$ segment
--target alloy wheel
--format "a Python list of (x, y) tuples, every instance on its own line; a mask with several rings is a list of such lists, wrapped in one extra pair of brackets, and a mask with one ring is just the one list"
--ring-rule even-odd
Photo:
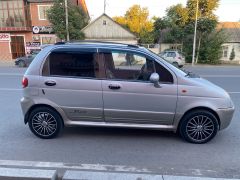
[(41, 136), (48, 137), (54, 134), (57, 130), (57, 122), (53, 115), (47, 112), (40, 112), (36, 114), (35, 114), (32, 119), (32, 127), (35, 132), (39, 135)]
[(204, 141), (211, 137), (214, 132), (215, 128), (213, 120), (206, 116), (202, 115), (197, 115), (199, 116), (195, 116), (188, 121), (186, 128), (186, 132), (189, 138), (193, 140), (194, 141), (199, 142)]

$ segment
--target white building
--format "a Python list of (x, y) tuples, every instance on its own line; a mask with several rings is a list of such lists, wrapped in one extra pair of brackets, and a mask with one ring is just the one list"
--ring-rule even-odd
[[(240, 64), (240, 22), (223, 22), (219, 24), (218, 28), (223, 28), (224, 31), (227, 38), (226, 42), (222, 45), (222, 56), (220, 60), (224, 63), (228, 63), (230, 62)], [(235, 57), (231, 62), (230, 57), (231, 53), (234, 48), (235, 56)]]

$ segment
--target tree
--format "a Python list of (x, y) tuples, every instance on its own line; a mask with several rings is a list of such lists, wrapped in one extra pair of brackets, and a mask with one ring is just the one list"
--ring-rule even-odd
[(131, 31), (136, 34), (139, 39), (140, 37), (140, 41), (143, 41), (144, 37), (146, 37), (149, 32), (149, 34), (150, 36), (153, 29), (153, 23), (150, 19), (149, 21), (149, 13), (148, 8), (141, 8), (141, 6), (139, 5), (133, 5), (133, 6), (129, 8), (126, 12), (124, 16), (122, 16), (114, 17), (113, 19), (120, 24), (126, 27)]
[[(68, 16), (69, 24), (69, 28), (68, 26), (69, 32), (70, 40), (79, 40), (84, 39), (84, 33), (80, 30), (87, 25), (88, 21), (88, 19), (84, 11), (79, 6), (75, 6), (70, 3), (68, 3), (68, 12), (69, 18)], [(67, 35), (66, 28), (65, 8), (64, 0), (54, 0), (54, 4), (53, 5), (47, 12), (47, 16), (49, 20), (53, 27), (54, 32), (55, 32), (60, 39), (65, 40)]]
[(234, 60), (235, 58), (235, 52), (233, 47), (230, 55), (230, 60)]
[[(214, 12), (219, 6), (219, 0), (198, 0), (199, 1), (198, 16), (199, 18), (203, 17), (205, 18), (217, 20), (217, 16), (214, 13)], [(197, 0), (189, 0), (187, 2), (186, 8), (188, 9), (189, 19), (193, 21), (195, 21), (195, 17), (196, 9)]]
[(198, 19), (198, 25), (197, 29), (198, 33), (198, 43), (197, 48), (196, 63), (198, 63), (200, 49), (201, 47), (201, 42), (203, 38), (208, 36), (210, 33), (214, 31), (217, 25), (217, 21), (215, 19), (211, 19), (204, 17)]
[(169, 20), (171, 23), (183, 28), (188, 22), (189, 20), (189, 13), (187, 8), (183, 7), (183, 5), (182, 4), (179, 4), (172, 6), (167, 9), (166, 12), (167, 12), (167, 16)]

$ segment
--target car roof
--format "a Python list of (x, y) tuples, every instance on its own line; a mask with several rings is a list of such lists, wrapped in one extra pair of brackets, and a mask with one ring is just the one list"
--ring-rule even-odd
[(140, 46), (132, 44), (127, 44), (115, 42), (111, 42), (99, 41), (89, 41), (83, 40), (85, 41), (79, 41), (63, 42), (59, 42), (54, 45), (57, 46), (61, 46), (59, 45), (64, 46), (64, 45), (73, 46), (86, 46), (103, 47), (127, 47), (136, 48), (140, 48)]

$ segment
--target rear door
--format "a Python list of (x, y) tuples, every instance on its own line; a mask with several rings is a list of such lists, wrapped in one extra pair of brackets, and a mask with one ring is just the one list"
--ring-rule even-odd
[(166, 59), (170, 62), (172, 63), (175, 62), (176, 53), (174, 52), (167, 52), (166, 55)]
[(60, 48), (52, 51), (46, 60), (44, 65), (41, 79), (42, 97), (45, 98), (48, 103), (62, 108), (68, 118), (73, 121), (103, 121), (102, 84), (101, 76), (104, 76), (101, 72), (102, 68), (101, 64), (98, 60), (97, 50), (94, 48), (74, 48)]
[[(107, 122), (145, 124), (156, 124), (167, 125), (172, 124), (175, 113), (177, 98), (177, 85), (176, 80), (172, 73), (161, 65), (156, 62), (152, 59), (140, 53), (137, 53), (125, 50), (107, 50), (99, 49), (100, 55), (104, 57), (107, 79), (103, 81), (103, 91), (104, 109), (105, 121)], [(148, 80), (153, 71), (159, 73), (161, 80), (161, 88), (157, 88)]]

